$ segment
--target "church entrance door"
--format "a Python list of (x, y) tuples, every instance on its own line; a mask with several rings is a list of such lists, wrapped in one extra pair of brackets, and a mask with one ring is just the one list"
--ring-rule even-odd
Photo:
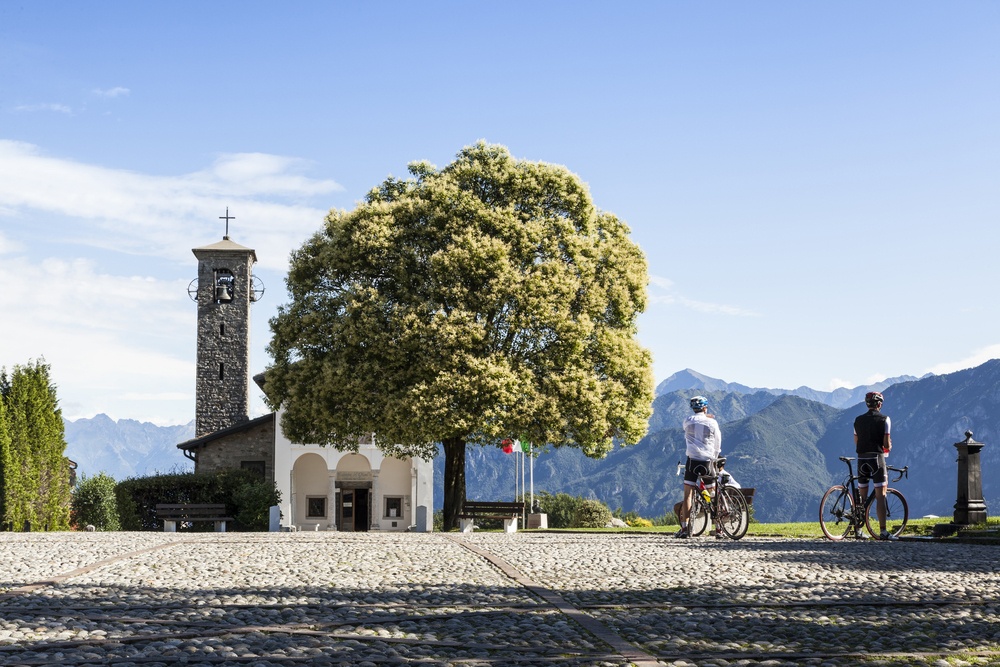
[(365, 532), (369, 530), (369, 502), (370, 494), (368, 488), (344, 488), (341, 494), (340, 519), (340, 530), (348, 532)]
[(365, 488), (359, 488), (354, 490), (355, 502), (354, 525), (353, 530), (360, 532), (367, 532), (369, 528), (369, 490)]

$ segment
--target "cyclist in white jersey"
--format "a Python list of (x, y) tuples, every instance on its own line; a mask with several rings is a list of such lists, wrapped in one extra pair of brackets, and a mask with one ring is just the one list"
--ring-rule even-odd
[[(707, 413), (707, 399), (702, 396), (696, 396), (690, 399), (690, 405), (694, 413), (685, 419), (683, 426), (685, 434), (687, 462), (685, 466), (684, 487), (684, 495), (680, 517), (681, 529), (674, 535), (678, 538), (690, 538), (689, 519), (692, 497), (697, 492), (700, 475), (715, 474), (711, 462), (721, 454), (721, 432), (717, 421)], [(710, 492), (715, 483), (705, 486)]]

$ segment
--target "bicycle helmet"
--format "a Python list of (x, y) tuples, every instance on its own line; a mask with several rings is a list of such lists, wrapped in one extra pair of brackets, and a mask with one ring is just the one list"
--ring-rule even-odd
[(867, 407), (872, 408), (880, 408), (882, 404), (884, 399), (882, 394), (878, 392), (868, 392), (865, 397), (865, 403)]
[(697, 412), (702, 410), (707, 407), (708, 403), (708, 399), (700, 395), (694, 397), (690, 399), (690, 405), (692, 409)]

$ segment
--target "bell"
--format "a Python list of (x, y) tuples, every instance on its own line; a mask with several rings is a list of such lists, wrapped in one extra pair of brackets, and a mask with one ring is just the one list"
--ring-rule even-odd
[(218, 285), (216, 288), (215, 298), (216, 302), (223, 303), (227, 303), (232, 301), (232, 296), (227, 285)]

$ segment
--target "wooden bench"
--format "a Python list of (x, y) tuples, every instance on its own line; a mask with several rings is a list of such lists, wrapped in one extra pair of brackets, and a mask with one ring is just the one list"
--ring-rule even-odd
[(748, 507), (752, 506), (755, 492), (755, 487), (751, 487), (747, 488), (744, 487), (739, 489), (745, 500)]
[(504, 530), (508, 533), (514, 533), (517, 529), (518, 518), (522, 516), (525, 508), (525, 502), (493, 502), (466, 500), (459, 516), (461, 532), (472, 532), (475, 519), (502, 519), (504, 523)]
[(215, 532), (226, 532), (226, 522), (233, 521), (232, 517), (224, 516), (226, 509), (225, 504), (156, 504), (156, 517), (164, 522), (164, 532), (177, 532), (177, 522), (197, 522), (212, 521), (215, 525)]

